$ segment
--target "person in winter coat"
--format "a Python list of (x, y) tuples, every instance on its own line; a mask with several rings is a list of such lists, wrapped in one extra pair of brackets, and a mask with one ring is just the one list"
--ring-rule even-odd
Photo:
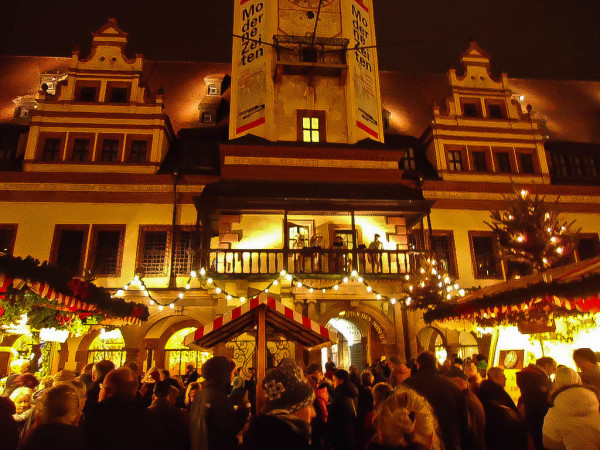
[(468, 431), (468, 416), (465, 398), (459, 389), (450, 381), (436, 371), (436, 358), (431, 352), (423, 352), (417, 358), (417, 373), (404, 381), (404, 385), (413, 388), (427, 400), (433, 408), (441, 429), (442, 439), (446, 450), (460, 449), (467, 439)]
[(481, 450), (485, 449), (484, 431), (485, 429), (485, 414), (483, 406), (481, 402), (471, 390), (469, 386), (468, 377), (460, 368), (455, 365), (444, 375), (459, 388), (465, 397), (469, 418), (469, 442), (463, 444), (463, 449), (474, 449)]
[(375, 419), (385, 400), (391, 395), (393, 391), (390, 385), (383, 382), (375, 384), (372, 391), (373, 395), (373, 408), (366, 416), (363, 423), (363, 433), (364, 439), (362, 448), (365, 448), (370, 440), (375, 437), (376, 430), (375, 425)]
[(166, 445), (165, 450), (189, 450), (190, 446), (189, 435), (189, 431), (183, 411), (175, 406), (175, 398), (178, 391), (168, 381), (160, 381), (155, 383), (152, 404), (148, 409), (149, 413), (155, 424), (161, 431)]
[(86, 417), (89, 413), (89, 412), (97, 406), (99, 401), (99, 396), (102, 384), (104, 379), (109, 372), (115, 369), (115, 366), (113, 362), (109, 360), (102, 360), (95, 363), (92, 370), (92, 383), (88, 389), (87, 393), (87, 397), (83, 413)]
[(558, 368), (555, 383), (558, 388), (551, 396), (551, 405), (544, 420), (543, 431), (543, 445), (547, 450), (562, 449), (600, 449), (600, 422), (599, 403), (595, 391), (589, 387), (577, 383), (578, 375), (571, 369), (563, 366)]
[(19, 434), (18, 425), (13, 416), (16, 412), (16, 408), (13, 402), (7, 397), (0, 396), (0, 434), (5, 450), (16, 450), (19, 442)]
[(191, 450), (234, 450), (237, 446), (237, 440), (236, 436), (244, 426), (245, 420), (241, 421), (241, 416), (236, 415), (231, 401), (227, 395), (231, 384), (232, 367), (229, 359), (223, 356), (215, 356), (204, 363), (200, 372), (205, 380), (202, 384), (202, 389), (196, 397), (192, 405), (190, 417)]
[(324, 377), (320, 364), (313, 364), (307, 368), (307, 379), (312, 388), (315, 393), (315, 399), (313, 405), (315, 412), (315, 416), (311, 423), (311, 438), (312, 448), (318, 449), (325, 448), (328, 441), (327, 430), (329, 395), (327, 384), (323, 381)]
[(578, 348), (573, 353), (573, 359), (580, 370), (580, 376), (583, 383), (595, 387), (596, 389), (600, 389), (600, 368), (595, 353), (589, 348)]
[(310, 423), (315, 414), (313, 406), (315, 394), (299, 365), (292, 358), (283, 358), (278, 367), (268, 370), (262, 382), (265, 397), (265, 401), (260, 415), (252, 419), (244, 436), (242, 450), (310, 450)]
[(337, 369), (334, 374), (334, 395), (330, 407), (328, 419), (330, 426), (330, 439), (335, 450), (355, 450), (357, 447), (357, 413), (358, 391), (357, 387), (350, 381), (348, 372), (342, 369)]
[(530, 365), (516, 374), (516, 381), (521, 393), (521, 398), (519, 403), (523, 405), (525, 412), (525, 417), (530, 435), (533, 441), (536, 450), (543, 450), (542, 437), (542, 430), (544, 419), (549, 407), (549, 398), (552, 385), (550, 377), (556, 370), (556, 362), (551, 357), (543, 357), (536, 360), (536, 365)]
[(382, 403), (376, 422), (377, 433), (375, 438), (367, 445), (367, 450), (402, 450), (406, 449), (417, 450), (436, 450), (444, 448), (439, 436), (439, 429), (436, 417), (431, 406), (426, 399), (413, 390), (405, 386), (398, 386), (388, 398)]
[(485, 413), (485, 442), (487, 450), (504, 450), (508, 448), (516, 450), (528, 450), (528, 438), (526, 424), (509, 394), (505, 390), (506, 378), (502, 369), (498, 367), (493, 367), (488, 370), (488, 378), (481, 382), (478, 392), (478, 396), (483, 406)]
[(166, 448), (166, 444), (162, 439), (162, 434), (154, 425), (147, 409), (142, 406), (136, 399), (138, 380), (136, 375), (129, 369), (124, 366), (108, 373), (105, 378), (98, 398), (99, 402), (85, 417), (84, 426), (84, 435), (86, 443), (86, 450), (130, 450), (134, 448), (142, 448), (146, 450), (157, 450)]
[(21, 449), (26, 450), (79, 450), (85, 447), (83, 430), (77, 425), (81, 414), (79, 397), (74, 389), (68, 385), (58, 385), (45, 391), (37, 402), (35, 407), (36, 425), (27, 435)]

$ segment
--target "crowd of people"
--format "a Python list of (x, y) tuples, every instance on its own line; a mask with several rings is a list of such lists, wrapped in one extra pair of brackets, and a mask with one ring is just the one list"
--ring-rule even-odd
[(574, 351), (573, 358), (580, 372), (556, 364), (551, 357), (543, 357), (515, 374), (521, 397), (516, 404), (505, 389), (506, 377), (502, 368), (489, 367), (484, 357), (463, 360), (453, 355), (440, 366), (433, 354), (426, 352), (406, 363), (394, 356), (384, 359), (360, 372), (357, 367), (338, 368), (330, 361), (323, 367), (317, 363), (304, 368), (288, 357), (267, 371), (261, 386), (264, 394), (257, 405), (257, 371), (251, 367), (246, 374), (225, 356), (215, 356), (203, 364), (200, 373), (190, 364), (182, 377), (171, 377), (168, 370), (152, 368), (142, 377), (135, 362), (116, 369), (111, 361), (104, 360), (86, 366), (80, 374), (65, 370), (39, 381), (25, 369), (9, 378), (0, 401), (0, 448), (9, 450), (74, 449), (103, 450), (107, 449), (226, 450), (387, 450), (410, 449), (600, 449), (600, 370), (594, 351), (585, 348)]

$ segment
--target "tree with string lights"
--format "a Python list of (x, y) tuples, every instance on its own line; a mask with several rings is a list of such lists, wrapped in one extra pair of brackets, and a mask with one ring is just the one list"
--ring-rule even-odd
[(507, 205), (505, 210), (490, 211), (491, 223), (485, 222), (494, 232), (497, 238), (501, 255), (505, 260), (526, 265), (531, 271), (542, 272), (564, 262), (572, 253), (576, 245), (579, 230), (573, 232), (572, 227), (576, 220), (569, 222), (560, 219), (558, 208), (559, 197), (554, 203), (548, 204), (544, 196), (532, 195), (525, 189), (519, 190), (515, 189), (515, 198), (505, 198)]

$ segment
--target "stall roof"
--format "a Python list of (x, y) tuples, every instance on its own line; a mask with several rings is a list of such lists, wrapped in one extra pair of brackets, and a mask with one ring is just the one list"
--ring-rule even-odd
[(571, 315), (600, 312), (600, 256), (587, 260), (551, 269), (543, 273), (534, 274), (483, 288), (473, 292), (455, 303), (450, 304), (446, 303), (425, 313), (425, 320), (429, 322), (437, 320), (470, 320), (487, 325), (495, 325), (510, 321), (515, 321), (527, 311), (530, 318), (534, 311), (547, 315), (551, 312), (560, 315)]
[(266, 309), (266, 326), (281, 334), (287, 338), (308, 348), (321, 346), (328, 343), (332, 339), (328, 330), (319, 324), (283, 305), (272, 298), (261, 295), (238, 307), (228, 312), (211, 323), (198, 329), (184, 338), (184, 345), (191, 345), (202, 348), (211, 348), (220, 343), (226, 342), (245, 332), (254, 331), (257, 321), (257, 313), (260, 308)]

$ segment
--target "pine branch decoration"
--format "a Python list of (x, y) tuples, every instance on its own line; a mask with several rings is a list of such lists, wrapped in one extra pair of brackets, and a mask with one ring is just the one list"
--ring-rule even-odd
[(577, 236), (580, 229), (573, 231), (575, 220), (568, 222), (561, 219), (559, 213), (559, 196), (554, 203), (548, 204), (544, 196), (532, 195), (525, 189), (519, 190), (515, 189), (515, 198), (504, 198), (507, 205), (504, 211), (495, 210), (490, 212), (491, 223), (485, 222), (494, 232), (497, 238), (500, 253), (503, 259), (525, 265), (533, 271), (541, 272), (565, 262), (573, 252), (577, 243)]

